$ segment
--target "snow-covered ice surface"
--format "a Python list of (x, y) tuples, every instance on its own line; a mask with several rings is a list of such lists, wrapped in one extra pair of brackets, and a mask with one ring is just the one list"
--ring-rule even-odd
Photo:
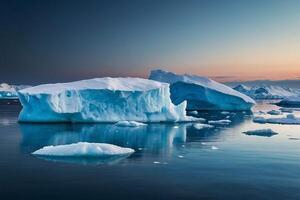
[(52, 146), (47, 146), (40, 149), (32, 153), (33, 155), (42, 156), (54, 156), (61, 157), (59, 156), (68, 157), (97, 157), (114, 156), (127, 155), (135, 152), (134, 151), (134, 150), (130, 148), (125, 148), (110, 144), (102, 143), (96, 143), (78, 142), (78, 143), (62, 145)]
[(231, 123), (231, 120), (227, 119), (223, 119), (221, 120), (209, 120), (208, 122), (209, 124), (220, 125), (227, 125)]
[(187, 109), (190, 110), (250, 110), (255, 103), (255, 101), (249, 97), (225, 85), (212, 80), (208, 78), (194, 75), (187, 75), (189, 74), (179, 75), (174, 73), (161, 70), (152, 70), (149, 79), (158, 81), (163, 82), (170, 83), (171, 98), (173, 102), (177, 105), (186, 100), (187, 102)]
[(107, 78), (98, 78), (73, 82), (41, 85), (25, 89), (18, 91), (21, 103), (23, 108), (19, 116), (19, 120), (25, 122), (109, 122), (128, 121), (151, 122), (164, 122), (187, 121), (193, 120), (192, 117), (187, 117), (185, 112), (186, 102), (181, 103), (176, 106), (171, 102), (169, 84), (140, 78)]
[(288, 97), (282, 100), (275, 105), (286, 107), (299, 107), (300, 109), (300, 96), (295, 96), (293, 97)]
[(298, 118), (293, 114), (289, 114), (285, 117), (281, 118), (272, 118), (256, 117), (252, 120), (257, 123), (265, 123), (282, 124), (300, 124), (300, 118)]
[(275, 132), (271, 129), (260, 129), (256, 130), (252, 130), (243, 132), (244, 134), (249, 135), (261, 136), (270, 137), (274, 135), (275, 135), (279, 134)]
[(208, 128), (212, 128), (215, 126), (208, 124), (197, 123), (193, 125), (195, 129), (199, 129), (197, 130)]
[(147, 125), (147, 124), (139, 122), (133, 121), (120, 121), (114, 124), (117, 126), (126, 127), (137, 127)]
[(234, 89), (254, 99), (282, 99), (288, 97), (296, 96), (300, 95), (300, 90), (298, 89), (286, 88), (278, 86), (266, 85), (258, 86), (248, 87), (244, 85), (239, 85), (233, 88)]

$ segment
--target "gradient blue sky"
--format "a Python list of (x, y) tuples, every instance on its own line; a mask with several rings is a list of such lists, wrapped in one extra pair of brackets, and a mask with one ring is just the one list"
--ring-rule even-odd
[(181, 73), (186, 72), (209, 76), (221, 81), (264, 79), (294, 79), (300, 77), (300, 0), (292, 0), (174, 0), (170, 1), (138, 0), (103, 1), (39, 0), (2, 0), (0, 4), (0, 81), (20, 84), (25, 83), (31, 84), (61, 81), (66, 81), (105, 76), (138, 76), (147, 77), (150, 69), (161, 67), (168, 70)]

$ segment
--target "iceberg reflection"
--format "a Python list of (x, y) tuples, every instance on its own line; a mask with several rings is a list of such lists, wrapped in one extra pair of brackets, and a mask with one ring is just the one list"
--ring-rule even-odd
[(20, 126), (23, 137), (21, 147), (24, 152), (31, 152), (45, 146), (52, 145), (58, 145), (75, 143), (80, 142), (90, 142), (114, 144), (123, 147), (129, 147), (135, 149), (144, 149), (148, 151), (159, 153), (168, 151), (172, 147), (174, 143), (184, 143), (186, 140), (186, 128), (187, 124), (181, 124), (178, 126), (174, 126), (174, 124), (150, 124), (146, 126), (136, 127), (119, 127), (112, 124), (21, 124)]
[[(226, 126), (215, 126), (214, 128), (198, 130), (193, 127), (194, 123), (186, 123), (170, 124), (166, 123), (154, 124), (149, 124), (145, 126), (135, 127), (120, 127), (113, 124), (20, 124), (20, 128), (22, 133), (21, 152), (30, 153), (45, 146), (54, 145), (60, 145), (81, 142), (108, 143), (124, 147), (128, 147), (133, 149), (137, 152), (130, 156), (130, 159), (134, 159), (138, 158), (149, 159), (151, 155), (157, 158), (166, 159), (170, 158), (175, 151), (181, 151), (185, 143), (197, 144), (198, 148), (201, 148), (201, 142), (207, 141), (206, 142), (219, 140), (225, 137), (224, 129), (232, 128), (243, 122), (247, 118), (252, 118), (247, 114), (235, 114), (231, 116), (232, 123)], [(225, 116), (216, 115), (211, 119), (221, 119)], [(92, 160), (83, 160), (82, 164), (88, 164)], [(94, 162), (97, 163), (102, 163), (102, 160)], [(120, 161), (119, 157), (116, 161)], [(107, 163), (114, 163), (110, 161)], [(60, 160), (54, 159), (56, 161)]]

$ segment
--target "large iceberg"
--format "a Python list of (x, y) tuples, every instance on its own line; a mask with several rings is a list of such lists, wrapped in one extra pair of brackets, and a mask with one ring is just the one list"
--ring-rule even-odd
[(249, 97), (225, 85), (212, 80), (208, 78), (194, 75), (187, 75), (189, 74), (179, 75), (174, 73), (161, 70), (152, 70), (149, 79), (158, 81), (163, 82), (170, 83), (170, 89), (172, 102), (177, 105), (187, 100), (187, 110), (250, 110), (255, 103), (255, 101)]
[(152, 122), (162, 122), (189, 121), (192, 117), (187, 117), (185, 112), (186, 102), (182, 102), (181, 104), (176, 106), (171, 102), (170, 97), (169, 84), (159, 82), (140, 78), (107, 78), (98, 78), (67, 83), (48, 84), (36, 86), (18, 91), (19, 97), (23, 108), (19, 116), (19, 120), (25, 122), (112, 122), (125, 121)]
[(287, 88), (279, 86), (266, 85), (249, 87), (241, 84), (233, 88), (234, 89), (252, 98), (257, 99), (283, 99), (281, 98), (296, 96), (300, 94), (300, 90), (298, 89)]

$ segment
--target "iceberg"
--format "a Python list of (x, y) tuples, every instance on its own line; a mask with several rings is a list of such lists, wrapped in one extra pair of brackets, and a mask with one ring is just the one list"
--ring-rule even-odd
[(257, 123), (264, 123), (281, 124), (300, 124), (300, 118), (298, 118), (293, 114), (289, 114), (285, 117), (281, 118), (272, 118), (256, 117), (252, 120)]
[(259, 129), (257, 130), (252, 130), (243, 132), (244, 134), (252, 136), (253, 135), (257, 136), (261, 136), (270, 137), (274, 135), (275, 135), (279, 134), (270, 129)]
[(208, 128), (212, 128), (215, 126), (208, 124), (196, 123), (198, 124), (194, 124), (193, 126), (194, 128), (199, 130)]
[(18, 99), (18, 94), (17, 92), (18, 90), (30, 87), (31, 86), (23, 85), (18, 86), (12, 85), (10, 85), (6, 83), (1, 83), (0, 86), (0, 99)]
[(296, 96), (300, 94), (300, 90), (298, 89), (287, 88), (279, 86), (267, 85), (258, 86), (248, 87), (244, 85), (241, 84), (237, 86), (233, 88), (233, 89), (246, 95), (254, 99), (282, 99), (287, 97)]
[(187, 110), (250, 110), (255, 103), (255, 101), (249, 97), (225, 85), (212, 80), (208, 78), (194, 75), (187, 75), (189, 74), (179, 75), (174, 73), (161, 70), (153, 70), (150, 74), (149, 79), (167, 83), (171, 84), (170, 87), (171, 99), (174, 104), (177, 105), (187, 100)]
[(16, 91), (14, 87), (5, 83), (1, 83), (3, 84), (0, 84), (0, 99), (14, 99), (18, 98), (17, 92)]
[(212, 120), (208, 121), (209, 124), (220, 125), (227, 125), (232, 122), (230, 121), (232, 120), (225, 119), (221, 119), (223, 120)]
[(276, 105), (284, 107), (300, 107), (300, 96), (294, 96), (292, 97), (288, 97), (280, 101), (281, 102), (276, 103)]
[(127, 121), (150, 122), (167, 122), (190, 121), (194, 118), (186, 116), (185, 107), (186, 109), (186, 102), (176, 105), (171, 102), (169, 84), (141, 78), (98, 78), (73, 82), (41, 85), (17, 91), (23, 108), (19, 116), (19, 121), (24, 122), (110, 122)]
[(126, 155), (134, 153), (134, 150), (130, 148), (125, 148), (110, 144), (104, 143), (93, 143), (83, 142), (79, 142), (77, 143), (62, 145), (52, 146), (46, 146), (38, 150), (33, 152), (32, 154), (38, 156), (53, 156), (62, 157), (60, 156), (67, 157), (96, 157), (115, 156)]
[(270, 110), (272, 111), (268, 111), (267, 114), (274, 115), (280, 115), (281, 113), (281, 111), (277, 110)]

